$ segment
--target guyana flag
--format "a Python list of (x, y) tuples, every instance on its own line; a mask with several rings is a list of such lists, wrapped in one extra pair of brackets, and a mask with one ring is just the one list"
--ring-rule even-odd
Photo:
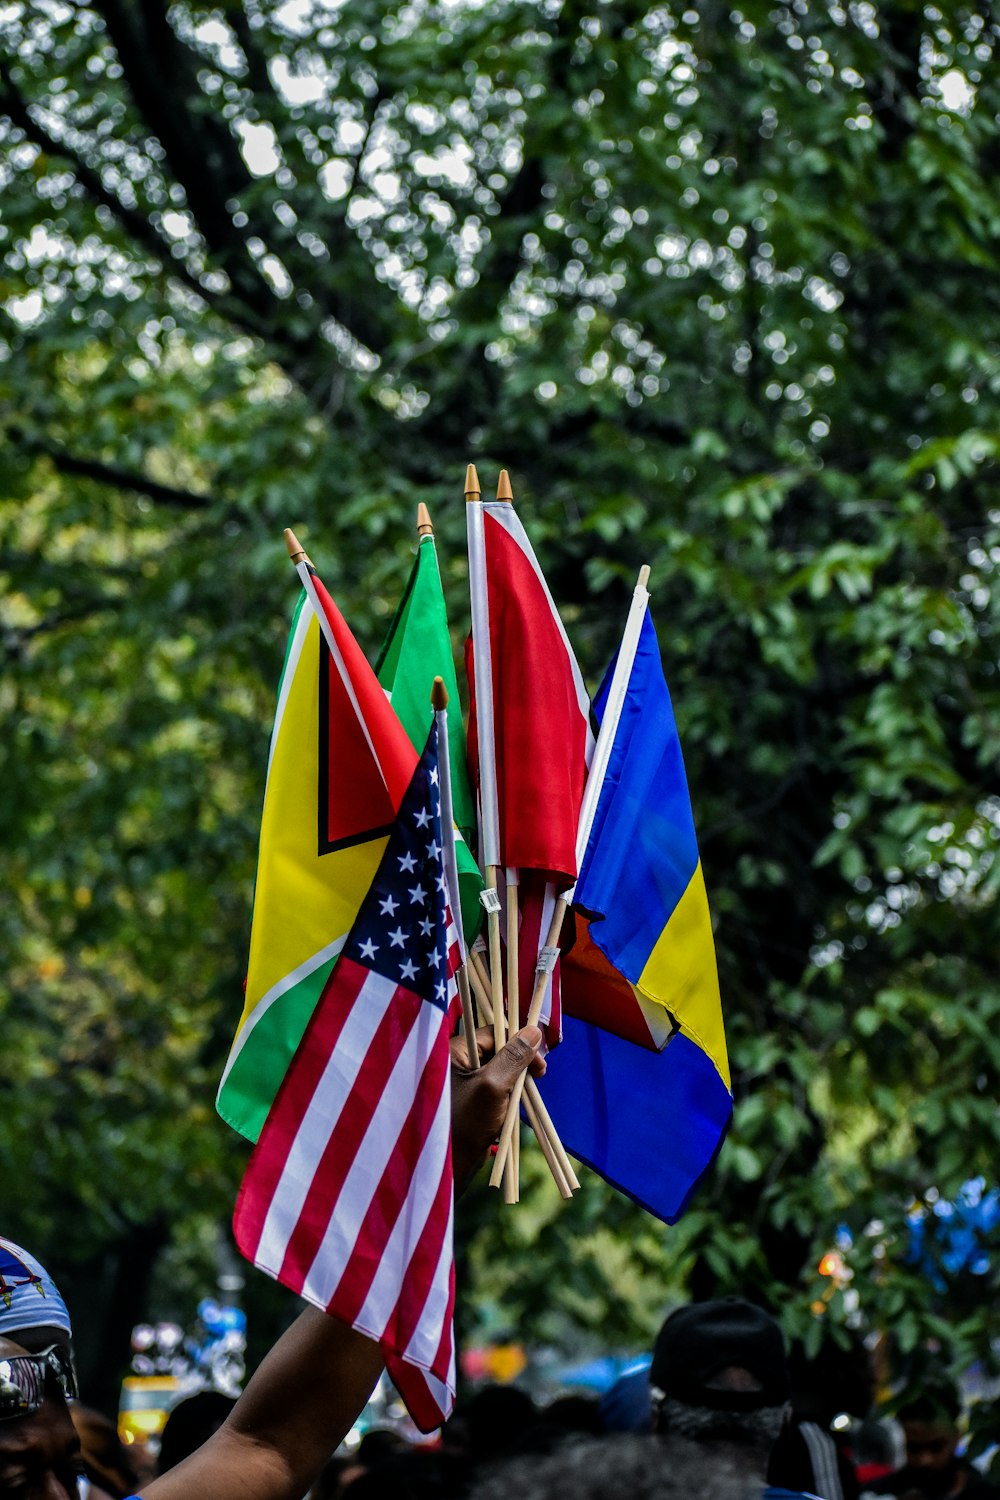
[(418, 756), (362, 652), (329, 594), (311, 569), (309, 594), (302, 593), (295, 611), (280, 683), (270, 747), (261, 829), (244, 1010), (219, 1089), (216, 1107), (224, 1120), (255, 1142), (374, 875)]
[(454, 820), (462, 836), (456, 849), (464, 935), (470, 946), (483, 920), (479, 897), (484, 882), (469, 847), (476, 829), (475, 807), (468, 775), (465, 739), (446, 610), (434, 538), (428, 534), (421, 539), (406, 588), (398, 606), (376, 666), (377, 677), (415, 748), (425, 744), (432, 720), (431, 689), (435, 675), (442, 678), (449, 695), (448, 732)]

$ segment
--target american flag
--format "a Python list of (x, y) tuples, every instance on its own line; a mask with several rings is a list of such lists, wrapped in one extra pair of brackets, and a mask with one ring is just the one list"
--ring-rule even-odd
[(426, 1432), (441, 1424), (453, 1406), (455, 1385), (454, 1335), (453, 1188), (450, 1135), (450, 1049), (458, 947), (447, 899), (435, 726), (403, 800), (377, 873), (269, 1113), (240, 1190), (233, 1221), (237, 1242), (246, 1258), (301, 1296), (380, 1343), (391, 1375), (415, 1422)]

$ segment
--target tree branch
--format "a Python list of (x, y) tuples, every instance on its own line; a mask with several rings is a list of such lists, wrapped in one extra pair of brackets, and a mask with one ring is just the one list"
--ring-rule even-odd
[(0, 627), (0, 640), (7, 663), (22, 660), (27, 645), (35, 639), (53, 632), (67, 625), (76, 625), (103, 614), (121, 609), (122, 601), (120, 597), (106, 596), (93, 598), (74, 606), (57, 611), (30, 626), (14, 626)]
[(59, 472), (91, 480), (120, 489), (133, 491), (161, 504), (187, 511), (204, 511), (217, 502), (212, 495), (185, 490), (161, 483), (145, 475), (121, 468), (98, 459), (71, 453), (44, 439), (28, 433), (14, 425), (6, 430), (9, 439), (26, 453), (47, 459)]
[(56, 138), (31, 114), (28, 102), (20, 92), (6, 65), (0, 61), (0, 109), (23, 134), (47, 155), (67, 161), (80, 185), (92, 199), (108, 208), (124, 229), (174, 275), (204, 299), (210, 298), (194, 273), (172, 256), (169, 244), (160, 237), (145, 214), (124, 204), (104, 183), (98, 172), (94, 170), (65, 142)]
[[(361, 300), (346, 293), (342, 264), (319, 291), (315, 286), (316, 262), (300, 244), (293, 230), (281, 224), (271, 211), (271, 197), (249, 171), (228, 123), (202, 91), (199, 74), (206, 64), (171, 28), (164, 0), (93, 0), (122, 63), (126, 85), (144, 123), (162, 145), (170, 171), (184, 192), (188, 207), (214, 259), (229, 279), (235, 296), (247, 307), (289, 374), (306, 389), (333, 357), (321, 334), (323, 316), (333, 316), (352, 336), (379, 355), (394, 337), (401, 310), (373, 275), (366, 257), (363, 264), (370, 284)], [(299, 304), (292, 319), (288, 302), (273, 291), (248, 246), (254, 236), (282, 257), (290, 274), (309, 286), (315, 307)], [(333, 257), (355, 260), (364, 254), (340, 215), (322, 224), (322, 235)], [(236, 201), (248, 220), (242, 229), (236, 226), (230, 205)], [(268, 100), (278, 109), (283, 108), (268, 85)]]

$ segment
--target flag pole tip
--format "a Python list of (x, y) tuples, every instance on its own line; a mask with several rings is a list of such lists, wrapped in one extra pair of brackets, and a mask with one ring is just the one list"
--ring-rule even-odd
[(443, 680), (440, 676), (436, 676), (433, 680), (431, 695), (432, 706), (436, 712), (446, 709), (449, 700), (448, 693)]
[(647, 589), (650, 575), (650, 565), (643, 565), (640, 570), (638, 580), (639, 587)]
[(294, 565), (302, 561), (309, 563), (309, 559), (293, 531), (289, 528), (284, 528), (284, 537), (289, 556)]
[(465, 484), (465, 493), (466, 499), (472, 501), (481, 499), (481, 488), (479, 478), (475, 465), (471, 463), (467, 465)]
[(418, 502), (416, 528), (418, 537), (433, 536), (433, 526), (428, 506), (423, 502)]
[(497, 487), (497, 501), (508, 503), (513, 503), (513, 494), (511, 486), (509, 474), (506, 469), (502, 469), (499, 476)]

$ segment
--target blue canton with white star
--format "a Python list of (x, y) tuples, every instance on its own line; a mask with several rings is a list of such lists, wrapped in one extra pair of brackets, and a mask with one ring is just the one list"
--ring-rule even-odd
[(447, 885), (444, 868), (436, 721), (432, 726), (425, 750), (406, 792), (378, 870), (343, 950), (345, 955), (444, 1010), (447, 1006)]

